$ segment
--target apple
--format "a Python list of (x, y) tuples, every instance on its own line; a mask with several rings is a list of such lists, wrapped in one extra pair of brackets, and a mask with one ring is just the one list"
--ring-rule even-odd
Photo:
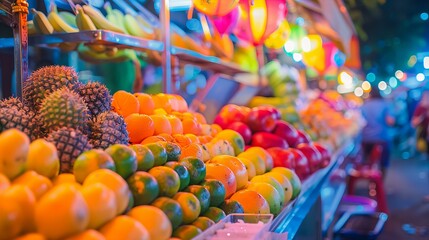
[(289, 150), (291, 149), (285, 149), (278, 147), (275, 147), (267, 149), (268, 153), (272, 156), (274, 165), (274, 167), (283, 167), (291, 169), (295, 169), (295, 163), (294, 154)]
[(246, 111), (243, 111), (242, 107), (234, 104), (228, 104), (221, 108), (221, 109), (218, 114), (215, 118), (214, 123), (219, 124), (222, 128), (226, 128), (230, 123), (237, 122), (241, 122), (245, 121), (246, 117)]
[(271, 133), (265, 132), (258, 132), (254, 134), (253, 134), (251, 142), (252, 147), (253, 146), (258, 146), (267, 149), (273, 147), (279, 147), (285, 149), (289, 147), (286, 141), (283, 139)]
[(245, 123), (241, 122), (233, 122), (235, 123), (231, 123), (225, 128), (233, 130), (239, 133), (243, 137), (245, 144), (249, 144), (251, 141), (252, 137), (252, 133), (250, 129)]
[(299, 137), (297, 130), (289, 123), (285, 121), (281, 120), (277, 120), (276, 123), (276, 125), (272, 133), (280, 137), (281, 137), (287, 141), (290, 146), (291, 146), (297, 142), (297, 138)]
[(317, 170), (321, 168), (322, 162), (322, 156), (320, 152), (318, 151), (316, 147), (310, 144), (306, 143), (302, 143), (297, 146), (297, 149), (303, 153), (307, 158), (309, 163), (309, 166), (312, 174), (313, 173), (317, 171)]
[(269, 109), (262, 107), (255, 107), (250, 110), (250, 111), (247, 116), (246, 120), (246, 124), (249, 126), (253, 133), (258, 132), (270, 132), (275, 128), (276, 120), (275, 116), (274, 115)]
[(311, 138), (306, 132), (299, 130), (297, 130), (298, 134), (301, 139), (303, 143), (310, 143), (312, 142)]
[(292, 148), (289, 149), (289, 150), (294, 156), (295, 168), (295, 172), (301, 180), (303, 180), (310, 176), (311, 173), (310, 168), (307, 157), (300, 151), (296, 149)]
[(264, 109), (270, 111), (275, 119), (278, 120), (282, 119), (281, 118), (281, 114), (279, 110), (275, 107), (271, 106), (260, 106), (257, 108), (261, 109)]
[(321, 154), (322, 158), (322, 162), (320, 167), (323, 168), (327, 167), (330, 163), (331, 159), (331, 157), (330, 153), (327, 148), (318, 143), (313, 143), (313, 145)]

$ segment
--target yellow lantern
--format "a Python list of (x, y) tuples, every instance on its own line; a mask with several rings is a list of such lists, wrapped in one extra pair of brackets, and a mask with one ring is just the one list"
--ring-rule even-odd
[(289, 36), (290, 32), (290, 28), (289, 23), (285, 19), (274, 32), (266, 39), (264, 43), (267, 48), (276, 49), (282, 49), (285, 44)]
[(325, 68), (325, 52), (323, 48), (323, 43), (322, 39), (319, 35), (313, 34), (314, 35), (309, 35), (301, 39), (302, 55), (303, 62), (307, 65), (315, 68), (319, 73), (324, 72)]
[(193, 0), (193, 4), (194, 8), (208, 16), (223, 16), (229, 13), (238, 5), (239, 1), (240, 0)]

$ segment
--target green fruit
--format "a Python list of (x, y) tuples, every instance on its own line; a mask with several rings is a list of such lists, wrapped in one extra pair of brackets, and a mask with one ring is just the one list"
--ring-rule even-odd
[(183, 212), (181, 207), (179, 203), (173, 199), (166, 197), (160, 197), (153, 201), (151, 205), (156, 207), (160, 209), (166, 214), (170, 221), (172, 225), (173, 229), (175, 229), (180, 226), (183, 220)]
[(225, 213), (227, 215), (235, 213), (244, 213), (244, 210), (242, 206), (239, 202), (235, 200), (227, 199), (218, 207), (223, 210)]
[(136, 145), (131, 145), (130, 148), (135, 151), (137, 160), (137, 170), (140, 171), (147, 171), (153, 167), (155, 159), (154, 155), (150, 149), (146, 146), (139, 144), (134, 144)]
[(218, 206), (225, 200), (226, 194), (226, 190), (223, 184), (223, 183), (218, 180), (214, 179), (206, 179), (200, 184), (204, 187), (209, 191), (210, 195), (210, 206)]
[(126, 179), (134, 173), (137, 169), (137, 162), (136, 153), (129, 147), (125, 145), (121, 144), (114, 144), (106, 149), (105, 152), (110, 155), (115, 163), (116, 168), (116, 172), (125, 179)]
[(203, 213), (208, 210), (208, 209), (210, 205), (210, 193), (205, 187), (198, 185), (190, 185), (183, 191), (188, 192), (189, 192), (196, 196), (198, 199), (200, 203), (201, 209), (201, 213)]
[(209, 207), (209, 208), (202, 216), (208, 217), (216, 223), (220, 221), (221, 220), (226, 217), (226, 216), (225, 212), (221, 209), (216, 207)]
[(185, 157), (187, 158), (180, 159), (179, 162), (181, 164), (187, 168), (189, 172), (190, 176), (190, 184), (198, 184), (202, 181), (203, 181), (206, 176), (206, 167), (203, 161), (197, 158), (193, 157)]
[(200, 216), (202, 217), (198, 217), (194, 222), (190, 223), (195, 226), (201, 230), (202, 231), (203, 231), (216, 224), (215, 223), (215, 222), (209, 218), (208, 217)]
[(98, 149), (91, 149), (93, 150), (86, 151), (79, 155), (75, 162), (74, 161), (73, 171), (76, 181), (82, 184), (85, 178), (92, 172), (98, 169), (104, 168), (105, 169), (109, 169), (113, 171), (117, 171), (116, 170), (115, 164), (111, 156), (102, 150)]
[(181, 149), (179, 145), (171, 142), (160, 142), (161, 145), (163, 145), (167, 153), (167, 160), (168, 162), (173, 161), (178, 161), (181, 154)]
[(141, 205), (145, 205), (149, 204), (156, 199), (159, 195), (159, 186), (157, 180), (150, 174), (146, 172), (141, 171), (137, 171), (127, 179), (127, 183), (133, 196), (135, 206)]
[(184, 240), (190, 240), (194, 238), (198, 235), (202, 233), (202, 231), (198, 228), (196, 226), (190, 225), (183, 225), (178, 228), (173, 232), (172, 236)]
[(190, 175), (188, 169), (184, 166), (177, 162), (168, 162), (164, 165), (167, 167), (169, 167), (173, 169), (179, 175), (180, 181), (180, 186), (179, 191), (183, 190), (185, 188), (189, 185), (190, 181)]
[(163, 196), (172, 197), (178, 192), (180, 185), (180, 179), (177, 173), (172, 169), (168, 167), (162, 166), (157, 166), (151, 169), (150, 169), (148, 173), (155, 177), (159, 185), (160, 190), (158, 195)]
[(166, 150), (161, 143), (150, 143), (148, 144), (143, 145), (147, 147), (152, 151), (152, 152), (154, 156), (154, 166), (160, 166), (164, 165), (167, 161), (168, 155), (167, 157), (167, 152)]
[(276, 189), (280, 196), (280, 206), (282, 207), (284, 204), (285, 196), (285, 192), (282, 186), (276, 179), (271, 176), (267, 175), (259, 175), (252, 178), (250, 182), (253, 183), (262, 182), (267, 183), (271, 185)]

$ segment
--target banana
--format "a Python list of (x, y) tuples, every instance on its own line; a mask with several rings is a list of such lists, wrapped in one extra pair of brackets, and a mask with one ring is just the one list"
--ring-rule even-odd
[(112, 8), (109, 2), (106, 2), (105, 6), (104, 4), (104, 7), (107, 13), (106, 17), (108, 21), (117, 27), (121, 29), (124, 33), (128, 34), (128, 33), (125, 28), (123, 21), (123, 19), (124, 17), (122, 12), (116, 9), (112, 9)]
[(35, 28), (34, 23), (31, 19), (31, 21), (27, 21), (27, 27), (28, 35), (32, 35), (37, 34), (37, 30)]
[(35, 28), (38, 33), (43, 34), (51, 34), (54, 32), (54, 28), (53, 27), (44, 13), (33, 8), (32, 7), (31, 11), (34, 15), (33, 22)]
[[(131, 49), (125, 49), (117, 50), (116, 48), (116, 51), (113, 56), (109, 56), (108, 50), (104, 53), (99, 53), (92, 51), (89, 47), (84, 45), (85, 44), (80, 44), (77, 50), (80, 58), (88, 62), (92, 63), (97, 64), (105, 62), (122, 62), (128, 60), (133, 60), (137, 59), (137, 56), (135, 51)], [(111, 49), (114, 51), (115, 47)]]
[(58, 12), (58, 14), (66, 23), (75, 28), (77, 28), (76, 21), (76, 16), (72, 13), (64, 11), (60, 11), (62, 12)]
[(149, 39), (157, 39), (158, 34), (157, 34), (156, 30), (158, 30), (147, 21), (146, 20), (143, 16), (137, 14), (136, 19), (139, 24), (140, 28), (141, 28), (147, 33), (150, 35)]
[(88, 5), (85, 5), (82, 7), (84, 11), (91, 19), (97, 28), (105, 30), (108, 30), (113, 31), (119, 33), (124, 33), (124, 31), (107, 20), (105, 16), (98, 10)]
[(77, 47), (79, 43), (69, 42), (64, 42), (59, 44), (58, 43), (58, 48), (63, 52), (68, 52), (76, 50)]
[[(80, 5), (76, 5), (77, 14), (76, 17), (76, 24), (80, 31), (92, 31), (97, 30), (96, 26), (95, 25), (92, 21), (90, 17), (85, 13), (83, 9)], [(102, 53), (105, 52), (106, 48), (104, 45), (98, 44), (91, 44), (87, 47), (94, 51), (98, 53)]]
[(58, 32), (72, 33), (77, 32), (80, 30), (71, 26), (61, 18), (58, 14), (56, 5), (53, 5), (53, 6), (50, 13), (48, 15), (48, 19), (49, 21), (52, 25), (55, 31)]
[(125, 17), (123, 13), (119, 10), (117, 9), (113, 9), (112, 12), (114, 14), (117, 21), (118, 26), (127, 34), (130, 35), (125, 26)]
[(154, 39), (155, 37), (155, 35), (152, 30), (152, 33), (148, 32), (140, 26), (139, 22), (133, 16), (129, 14), (126, 14), (124, 18), (124, 23), (127, 31), (128, 31), (130, 35), (147, 39)]

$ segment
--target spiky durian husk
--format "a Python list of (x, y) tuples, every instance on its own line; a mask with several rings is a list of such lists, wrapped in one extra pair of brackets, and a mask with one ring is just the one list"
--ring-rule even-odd
[(89, 142), (87, 136), (80, 131), (72, 128), (64, 127), (52, 132), (48, 135), (47, 140), (55, 145), (57, 150), (60, 161), (60, 169), (62, 173), (68, 173), (72, 172), (74, 163), (77, 157), (83, 152), (92, 149), (92, 146)]
[(29, 105), (33, 109), (38, 110), (43, 99), (51, 93), (63, 87), (66, 87), (72, 90), (76, 90), (79, 86), (78, 76), (76, 72), (72, 67), (62, 66), (55, 66), (51, 66), (43, 67), (33, 72), (28, 79), (24, 82), (23, 87), (23, 99), (25, 103)]
[(63, 127), (67, 127), (77, 129), (81, 131), (85, 131), (87, 123), (89, 116), (87, 107), (83, 99), (75, 92), (65, 87), (52, 93), (45, 98), (42, 103), (39, 113), (43, 121), (43, 125), (45, 129), (49, 132), (57, 129)]
[(90, 82), (80, 86), (78, 90), (79, 95), (83, 98), (87, 105), (89, 111), (92, 117), (96, 117), (99, 113), (107, 112), (111, 110), (111, 105), (112, 97), (109, 91), (106, 86), (100, 83), (96, 82)]
[(110, 111), (111, 112), (105, 112), (100, 114), (92, 121), (91, 126), (91, 131), (90, 140), (95, 148), (100, 148), (105, 149), (114, 144), (128, 144), (129, 138), (125, 123), (123, 117), (114, 112)]
[(40, 122), (36, 121), (34, 117), (36, 115), (33, 113), (29, 114), (29, 113), (14, 107), (4, 107), (0, 109), (0, 133), (8, 129), (16, 128), (22, 131), (27, 134), (32, 141), (42, 136)]

